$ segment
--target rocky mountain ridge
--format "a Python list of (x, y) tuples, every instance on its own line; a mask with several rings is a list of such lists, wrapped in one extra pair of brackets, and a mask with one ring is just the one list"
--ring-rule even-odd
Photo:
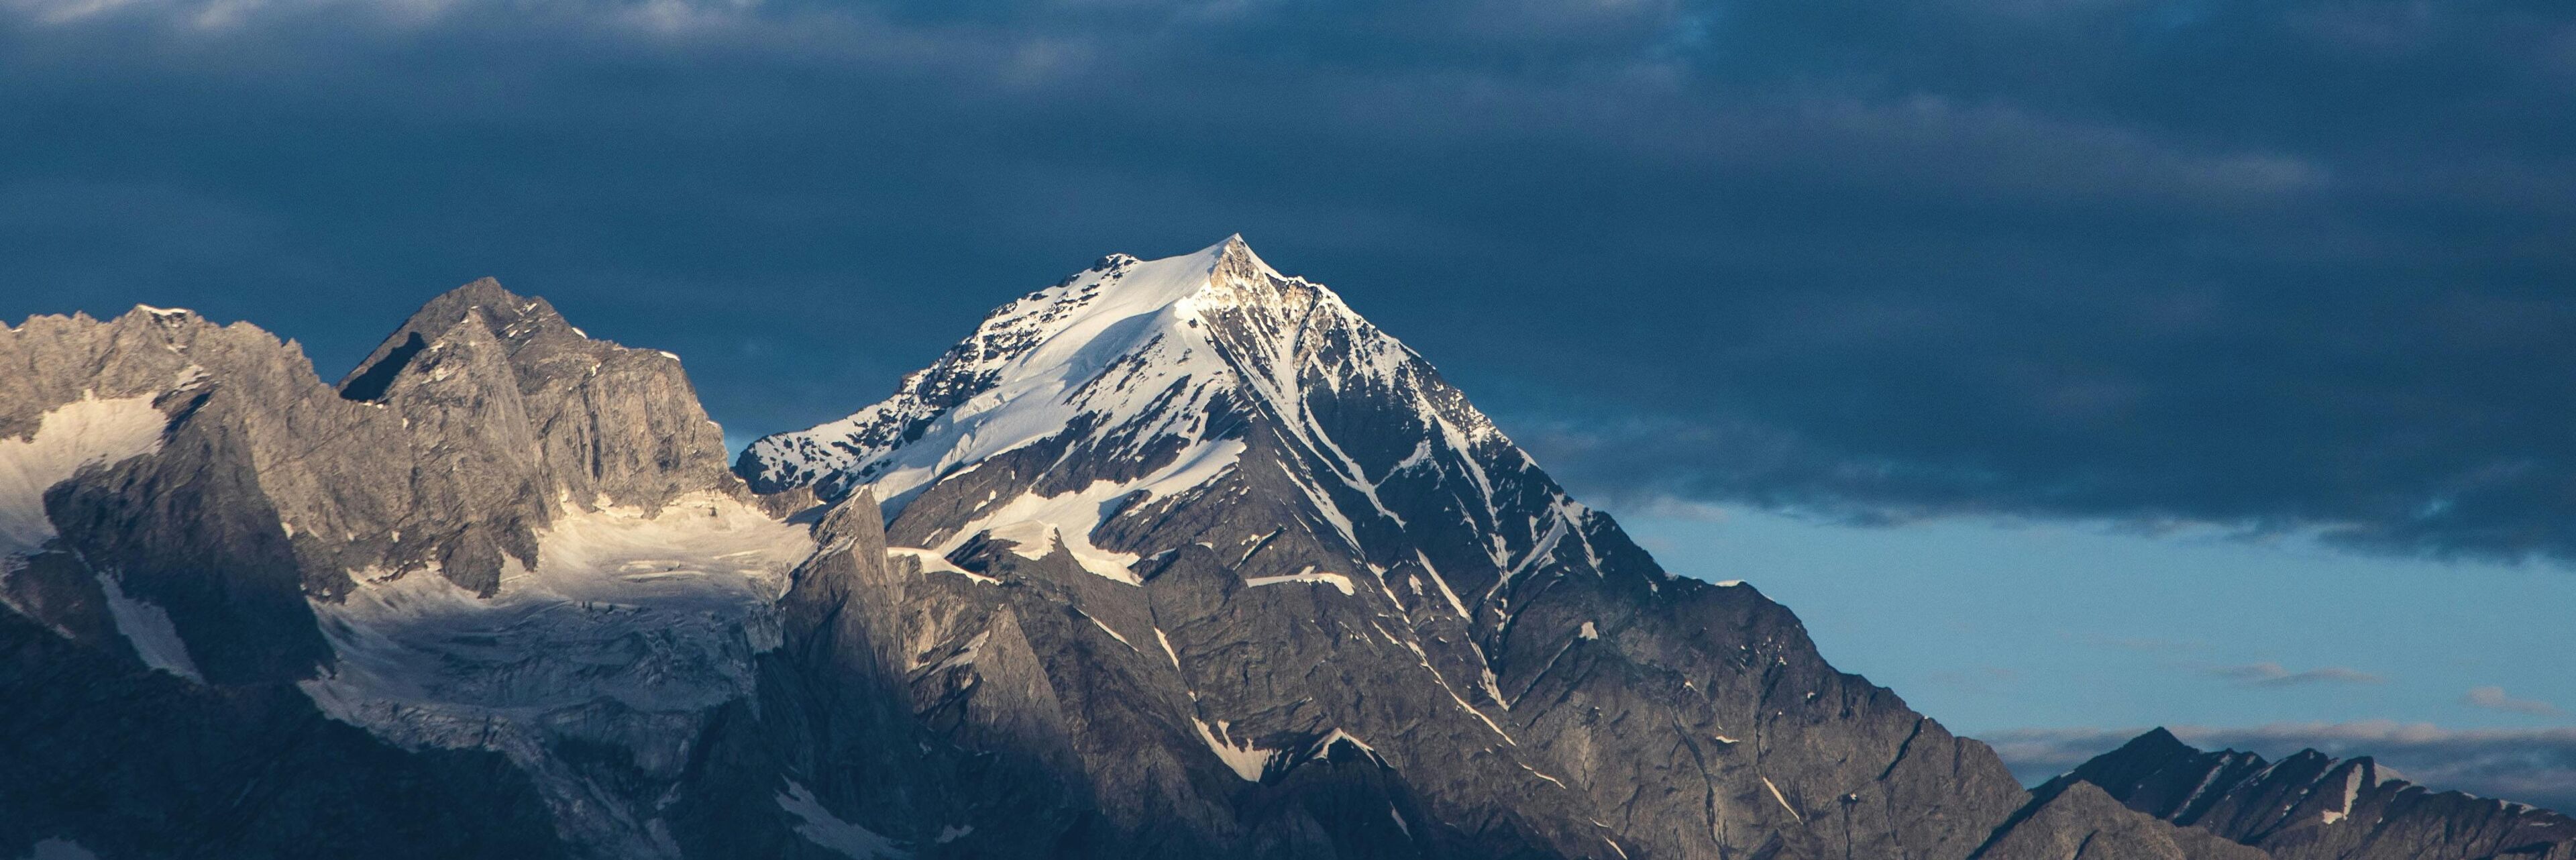
[(177, 310), (31, 319), (0, 338), (0, 701), (0, 796), (0, 857), (47, 840), (108, 857), (278, 856), (1277, 857), (2258, 857), (2287, 843), (2158, 808), (2127, 765), (2024, 792), (1990, 751), (1822, 660), (1794, 615), (1750, 587), (1669, 576), (1605, 514), (1575, 501), (1428, 364), (1320, 285), (1279, 274), (1236, 237), (1193, 255), (1154, 261), (1118, 256), (1005, 306), (888, 400), (822, 427), (762, 439), (732, 465), (675, 357), (589, 338), (545, 304), (480, 280), (432, 300), (336, 385), (324, 384), (293, 343)]
[(2277, 860), (2395, 860), (2420, 857), (2515, 858), (2542, 860), (2576, 857), (2576, 819), (2521, 804), (2432, 789), (2411, 783), (2369, 757), (2338, 760), (2309, 749), (2275, 763), (2247, 751), (2206, 752), (2190, 747), (2161, 728), (2085, 763), (2056, 782), (2096, 786), (2128, 808), (2262, 850)]

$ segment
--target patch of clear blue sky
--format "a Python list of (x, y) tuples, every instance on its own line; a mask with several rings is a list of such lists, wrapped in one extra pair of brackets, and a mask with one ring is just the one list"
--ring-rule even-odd
[[(2435, 723), (2447, 728), (2523, 727), (2569, 723), (2571, 719), (2477, 708), (2462, 702), (2471, 687), (2502, 686), (2511, 697), (2576, 709), (2576, 674), (2566, 671), (2566, 655), (2576, 654), (2576, 571), (2540, 564), (2518, 566), (2371, 556), (2296, 540), (2252, 541), (2214, 535), (2148, 535), (2083, 525), (1951, 519), (1888, 527), (1851, 527), (1732, 507), (1625, 513), (1619, 519), (1671, 572), (1715, 580), (1742, 579), (1796, 611), (1833, 665), (1894, 689), (1916, 708), (1967, 734), (2027, 727), (2243, 726), (2279, 722), (2387, 720)], [(2269, 662), (2293, 672), (2338, 666), (2382, 677), (2379, 683), (2330, 681), (2264, 686), (2219, 676), (2213, 669)]]

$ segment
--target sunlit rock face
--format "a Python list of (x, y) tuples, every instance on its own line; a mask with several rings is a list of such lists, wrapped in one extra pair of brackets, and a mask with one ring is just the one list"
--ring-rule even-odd
[[(707, 420), (674, 357), (589, 339), (540, 300), (518, 297), (485, 280), (451, 291), (425, 306), (339, 387), (319, 380), (298, 349), (245, 324), (218, 326), (186, 311), (139, 308), (112, 321), (42, 316), (10, 330), (0, 342), (1, 419), (24, 438), (0, 440), (0, 530), (12, 635), (45, 633), (159, 671), (142, 689), (178, 685), (180, 702), (83, 702), (81, 706), (173, 718), (248, 694), (265, 702), (255, 718), (219, 708), (196, 729), (91, 752), (108, 770), (161, 759), (212, 758), (100, 800), (77, 792), (29, 790), (26, 836), (49, 837), (37, 823), (101, 831), (75, 842), (95, 851), (296, 844), (375, 846), (383, 819), (416, 801), (399, 795), (310, 797), (291, 787), (276, 802), (353, 808), (259, 834), (186, 814), (144, 829), (107, 826), (138, 810), (199, 808), (152, 789), (188, 796), (267, 780), (235, 745), (333, 720), (329, 736), (381, 754), (389, 786), (443, 778), (434, 762), (502, 772), (460, 809), (513, 798), (511, 813), (478, 817), (535, 824), (514, 835), (444, 833), (386, 850), (446, 857), (475, 844), (625, 856), (677, 853), (652, 819), (652, 795), (679, 785), (690, 742), (716, 707), (749, 694), (755, 654), (778, 641), (774, 604), (813, 545), (805, 527), (781, 522), (723, 469), (720, 431)], [(83, 786), (81, 772), (30, 774), (29, 786)], [(82, 751), (51, 744), (36, 757)]]

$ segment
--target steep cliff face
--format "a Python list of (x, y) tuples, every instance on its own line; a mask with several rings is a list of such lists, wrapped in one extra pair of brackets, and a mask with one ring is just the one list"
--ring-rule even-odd
[[(384, 497), (406, 491), (416, 464), (397, 419), (340, 398), (315, 377), (299, 350), (247, 325), (217, 326), (185, 311), (140, 308), (111, 321), (40, 316), (0, 335), (0, 518), (8, 524), (0, 551), (0, 593), (14, 613), (0, 613), (0, 689), (9, 748), (0, 783), (0, 845), (14, 851), (42, 838), (70, 840), (104, 856), (267, 856), (369, 852), (430, 857), (489, 852), (551, 857), (562, 849), (531, 780), (497, 754), (407, 750), (328, 718), (292, 683), (326, 673), (336, 657), (311, 603), (348, 590), (351, 580), (334, 555), (394, 558), (392, 531), (367, 515), (388, 510)], [(333, 524), (329, 535), (290, 528), (296, 522)]]
[(2310, 749), (2275, 763), (2249, 752), (2202, 752), (2158, 728), (2079, 767), (2062, 779), (2097, 786), (2131, 809), (2263, 850), (2278, 860), (2397, 860), (2401, 858), (2460, 860), (2507, 857), (2547, 860), (2576, 857), (2576, 820), (2544, 809), (2414, 785), (2368, 757), (2337, 760)]
[(39, 317), (0, 336), (0, 384), (9, 387), (0, 422), (21, 438), (0, 440), (17, 475), (0, 501), (7, 520), (20, 524), (0, 551), (18, 560), (0, 591), (25, 615), (96, 645), (137, 653), (153, 665), (184, 676), (219, 683), (287, 680), (308, 675), (328, 654), (305, 605), (294, 547), (278, 525), (277, 505), (257, 480), (260, 461), (294, 456), (287, 428), (309, 422), (317, 400), (329, 400), (295, 350), (248, 326), (218, 327), (185, 311), (138, 309), (108, 323), (82, 318)]

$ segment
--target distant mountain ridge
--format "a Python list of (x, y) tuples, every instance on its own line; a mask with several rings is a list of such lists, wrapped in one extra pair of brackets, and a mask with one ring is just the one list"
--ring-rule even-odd
[(2277, 860), (2395, 860), (2420, 857), (2520, 858), (2546, 860), (2576, 857), (2576, 819), (2531, 806), (2416, 786), (2366, 756), (2341, 761), (2309, 749), (2274, 763), (2247, 751), (2198, 751), (2160, 727), (2087, 762), (2057, 781), (2096, 785), (2131, 809), (2262, 849)]
[[(324, 384), (293, 343), (182, 311), (42, 318), (0, 331), (0, 858), (64, 842), (99, 856), (1934, 858), (2329, 857), (2297, 834), (2358, 824), (2365, 814), (2402, 822), (2333, 857), (2566, 857), (2571, 838), (2549, 813), (2448, 801), (2345, 764), (2310, 773), (2306, 758), (2244, 774), (2149, 736), (2037, 791), (2023, 791), (1989, 749), (1832, 668), (1792, 613), (1748, 587), (1667, 575), (1608, 515), (1576, 502), (1424, 360), (1321, 285), (1280, 274), (1238, 238), (1163, 261), (1117, 255), (998, 309), (935, 363), (849, 418), (751, 445), (728, 466), (677, 357), (590, 338), (542, 301), (481, 280), (431, 300), (336, 385)], [(2168, 783), (2205, 773), (2227, 810), (2297, 795), (2287, 819), (2215, 812), (2217, 800), (2166, 803)], [(2323, 821), (2335, 778), (2371, 781)]]

